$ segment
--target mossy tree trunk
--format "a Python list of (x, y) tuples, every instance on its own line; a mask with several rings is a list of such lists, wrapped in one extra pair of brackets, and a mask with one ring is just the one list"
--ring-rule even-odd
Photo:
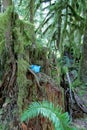
[[(21, 124), (18, 124), (18, 120), (17, 109), (17, 96), (19, 99), (19, 106), (20, 104), (22, 108), (21, 102), (25, 107), (25, 104), (30, 103), (29, 100), (32, 101), (36, 100), (37, 96), (38, 95), (36, 94), (40, 94), (40, 96), (39, 101), (40, 99), (43, 100), (44, 98), (44, 96), (42, 98), (41, 92), (39, 93), (38, 92), (38, 90), (37, 83), (34, 84), (35, 81), (33, 79), (33, 85), (29, 87), (25, 87), (28, 85), (25, 85), (27, 81), (25, 80), (26, 78), (26, 70), (22, 70), (25, 68), (22, 69), (21, 77), (22, 77), (20, 85), (21, 86), (17, 88), (17, 84), (16, 80), (18, 76), (17, 73), (18, 69), (19, 71), (21, 70), (17, 68), (18, 59), (17, 61), (17, 54), (15, 54), (15, 52), (14, 47), (16, 43), (15, 41), (16, 41), (18, 37), (16, 39), (16, 34), (14, 34), (14, 26), (16, 26), (15, 23), (15, 17), (14, 10), (12, 9), (9, 15), (9, 18), (5, 33), (5, 44), (7, 57), (6, 55), (6, 64), (7, 68), (5, 68), (4, 72), (6, 73), (4, 74), (2, 84), (0, 86), (0, 91), (2, 87), (3, 88), (5, 92), (5, 94), (3, 94), (3, 98), (5, 96), (6, 100), (8, 98), (10, 100), (9, 103), (7, 103), (7, 106), (4, 107), (4, 115), (3, 119), (6, 123), (7, 120), (8, 130), (21, 129), (17, 127)], [(54, 102), (55, 100), (55, 103), (60, 102), (61, 105), (62, 101), (62, 92), (55, 87), (50, 84), (46, 84), (46, 94), (47, 99)], [(12, 0), (3, 0), (4, 11), (10, 6), (12, 6)], [(34, 7), (32, 5), (34, 1), (31, 0), (31, 6), (30, 10), (31, 10), (31, 14), (33, 13), (34, 9)], [(28, 101), (26, 101), (26, 99), (28, 96), (25, 96), (29, 94), (29, 96), (30, 96)], [(33, 17), (35, 17), (31, 15), (31, 22), (33, 23)], [(19, 67), (25, 62), (18, 64), (18, 68)], [(32, 45), (33, 44), (36, 42), (32, 40)], [(35, 36), (35, 34), (32, 34), (32, 38), (33, 40), (33, 36)], [(20, 54), (18, 58), (22, 59)], [(27, 90), (29, 89), (32, 91), (26, 91), (28, 92), (24, 91)], [(44, 95), (45, 92), (45, 89), (42, 93)], [(25, 77), (23, 77), (23, 76), (23, 71), (25, 75)], [(42, 91), (43, 91), (43, 86), (45, 86), (44, 84), (42, 87)], [(23, 81), (23, 87), (22, 84), (22, 79)], [(45, 61), (46, 59), (47, 58), (43, 59)], [(2, 106), (6, 105), (6, 104), (4, 101), (5, 104)], [(28, 94), (25, 93), (29, 92), (28, 93)], [(7, 129), (6, 126), (5, 129)], [(44, 50), (44, 52), (43, 55), (45, 52)], [(16, 90), (19, 89), (18, 91)], [(13, 127), (15, 126), (16, 128)], [(19, 90), (19, 94), (18, 92)], [(23, 95), (22, 93), (23, 91)], [(56, 96), (56, 100), (55, 98)], [(59, 102), (58, 100), (59, 98)], [(36, 50), (37, 52), (37, 49)], [(31, 56), (32, 58), (32, 55)], [(48, 126), (48, 123), (47, 124)]]
[[(30, 0), (30, 23), (33, 24), (34, 24), (34, 14), (35, 2), (34, 0)], [(35, 46), (35, 41), (36, 43), (35, 38), (35, 33), (33, 28), (32, 42), (32, 45)]]
[(84, 83), (86, 84), (87, 82), (87, 27), (85, 30), (83, 42), (82, 55), (81, 63), (80, 68), (80, 80)]
[[(10, 15), (9, 18), (9, 22), (7, 26), (7, 28), (5, 32), (5, 42), (7, 53), (7, 59), (9, 62), (7, 64), (8, 68), (7, 72), (8, 71), (11, 73), (7, 76), (9, 76), (9, 80), (7, 88), (9, 89), (12, 88), (16, 80), (16, 74), (17, 68), (16, 61), (16, 57), (14, 53), (14, 41), (15, 39), (13, 31), (14, 23), (15, 20), (14, 19), (13, 7), (11, 8), (12, 10), (11, 14), (8, 15)], [(3, 5), (5, 10), (10, 6), (12, 6), (12, 0), (3, 0)]]
[[(58, 25), (57, 30), (56, 45), (56, 46), (58, 50), (60, 42), (61, 34), (61, 26), (62, 20), (61, 16), (62, 12), (62, 9), (60, 9), (58, 13), (58, 20), (57, 27)], [(62, 4), (62, 1), (58, 1), (61, 2)]]
[[(3, 77), (2, 79), (2, 83), (0, 85), (0, 90), (2, 93), (1, 98), (3, 99), (4, 97), (3, 104), (4, 107), (4, 104), (7, 103), (6, 108), (3, 107), (3, 111), (3, 115), (5, 114), (5, 118), (4, 115), (3, 118), (4, 122), (5, 120), (8, 126), (6, 128), (6, 124), (2, 122), (1, 124), (3, 124), (5, 128), (3, 129), (7, 129), (11, 130), (11, 128), (10, 124), (14, 125), (14, 117), (15, 117), (14, 113), (11, 112), (14, 111), (17, 106), (17, 100), (16, 102), (17, 96), (17, 92), (16, 94), (17, 86), (16, 80), (17, 78), (17, 59), (16, 55), (14, 51), (15, 38), (13, 30), (15, 24), (15, 20), (13, 7), (12, 4), (12, 0), (3, 0), (4, 11), (9, 9), (9, 14), (7, 18), (8, 19), (6, 25), (5, 34), (4, 32), (5, 43), (6, 59), (4, 71), (4, 73), (2, 77)], [(9, 104), (5, 101), (7, 101), (7, 99), (9, 100)], [(5, 112), (6, 110), (6, 114)]]

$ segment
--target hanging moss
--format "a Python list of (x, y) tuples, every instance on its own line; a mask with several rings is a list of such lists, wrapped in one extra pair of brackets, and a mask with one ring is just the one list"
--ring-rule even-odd
[(13, 30), (15, 35), (16, 39), (14, 47), (15, 53), (17, 53), (18, 57), (18, 65), (17, 80), (19, 90), (18, 95), (18, 102), (19, 112), (21, 115), (23, 108), (22, 110), (23, 104), (25, 102), (23, 102), (26, 98), (28, 94), (28, 86), (29, 80), (27, 80), (26, 76), (26, 72), (29, 65), (29, 64), (26, 57), (28, 57), (27, 53), (26, 55), (25, 47), (30, 45), (32, 42), (31, 37), (33, 33), (32, 31), (33, 25), (27, 22), (22, 21), (24, 20), (17, 19), (15, 22), (15, 26)]
[(2, 53), (5, 47), (5, 32), (7, 29), (7, 28), (9, 21), (10, 16), (12, 12), (12, 8), (14, 7), (10, 6), (9, 6), (5, 12), (6, 13), (1, 13), (0, 16), (0, 55)]
[(13, 30), (16, 36), (16, 40), (17, 39), (15, 43), (14, 50), (15, 48), (15, 52), (21, 54), (19, 53), (23, 54), (24, 52), (25, 47), (30, 45), (32, 42), (32, 37), (33, 31), (32, 30), (34, 29), (32, 29), (34, 26), (28, 22), (25, 22), (22, 20), (17, 19), (15, 23), (15, 25), (14, 30)]
[[(26, 72), (29, 65), (28, 61), (26, 60), (29, 59), (24, 57), (28, 57), (25, 52), (25, 47), (31, 44), (32, 42), (32, 38), (31, 38), (33, 33), (32, 28), (34, 28), (34, 26), (28, 22), (26, 22), (22, 20), (20, 20), (15, 12), (13, 12), (13, 7), (11, 6), (9, 6), (7, 10), (3, 13), (0, 14), (0, 54), (2, 54), (4, 49), (6, 51), (5, 34), (6, 31), (8, 27), (9, 21), (10, 19), (11, 21), (12, 14), (14, 15), (13, 22), (12, 31), (12, 35), (14, 35), (14, 44), (13, 48), (14, 50), (14, 54), (16, 54), (18, 58), (17, 64), (18, 68), (17, 71), (17, 75), (18, 91), (19, 89), (18, 95), (18, 99), (19, 113), (21, 114), (22, 111), (23, 101), (26, 97), (28, 93), (27, 88), (28, 88), (27, 83), (28, 85), (28, 81), (26, 77)], [(7, 63), (7, 68), (9, 67)], [(5, 56), (8, 57), (8, 56), (9, 55)], [(8, 62), (8, 60), (5, 61)]]
[(27, 83), (28, 85), (28, 81), (26, 77), (26, 72), (28, 67), (28, 63), (24, 60), (19, 58), (18, 61), (18, 67), (17, 80), (18, 85), (19, 89), (18, 96), (18, 101), (19, 111), (20, 115), (22, 111), (23, 101), (27, 96), (28, 92), (27, 90), (28, 86)]
[[(16, 54), (18, 58), (17, 61), (17, 76), (18, 92), (18, 101), (17, 101), (19, 109), (19, 113), (21, 114), (23, 109), (24, 104), (24, 100), (25, 100), (28, 94), (28, 86), (29, 88), (28, 84), (30, 84), (29, 80), (27, 80), (26, 75), (27, 69), (29, 65), (29, 55), (26, 54), (26, 47), (31, 45), (33, 40), (32, 37), (34, 32), (34, 28), (33, 24), (30, 23), (26, 21), (26, 22), (22, 20), (21, 21), (16, 13), (14, 13), (13, 23), (12, 30), (12, 35), (14, 35), (14, 44), (13, 48), (14, 50), (14, 54)], [(6, 10), (6, 12), (0, 15), (0, 22), (1, 24), (2, 22), (2, 26), (0, 23), (0, 43), (2, 46), (0, 46), (1, 48), (0, 53), (1, 53), (6, 49), (5, 36), (5, 32), (7, 29), (9, 21), (13, 12), (12, 13), (13, 9), (14, 8), (10, 7)], [(42, 46), (36, 44), (36, 54), (34, 58), (35, 59), (36, 59), (41, 56), (42, 58), (42, 51), (44, 51)], [(35, 92), (36, 93), (34, 90), (33, 95), (33, 100), (36, 100)], [(7, 63), (6, 69), (7, 68), (9, 67)], [(33, 86), (34, 88), (36, 87), (34, 86)]]

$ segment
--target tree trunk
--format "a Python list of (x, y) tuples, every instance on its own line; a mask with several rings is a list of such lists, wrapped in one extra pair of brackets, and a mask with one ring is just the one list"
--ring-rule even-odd
[[(33, 24), (34, 24), (34, 2), (35, 4), (34, 0), (30, 0), (30, 23)], [(32, 41), (32, 45), (35, 46), (35, 36), (34, 27), (33, 29), (32, 32), (33, 30)]]
[[(6, 57), (6, 64), (7, 68), (5, 68), (3, 77), (2, 81), (2, 85), (1, 83), (0, 87), (2, 99), (5, 98), (5, 100), (3, 101), (3, 118), (4, 122), (5, 120), (8, 125), (7, 129), (6, 126), (6, 124), (4, 124), (5, 125), (5, 129), (13, 130), (12, 129), (10, 124), (12, 124), (13, 126), (14, 121), (14, 117), (15, 117), (14, 113), (11, 112), (14, 111), (15, 107), (17, 108), (17, 94), (16, 92), (17, 88), (16, 84), (17, 72), (17, 66), (16, 59), (17, 61), (14, 51), (14, 41), (15, 39), (13, 30), (15, 22), (14, 11), (12, 5), (12, 1), (10, 0), (3, 0), (4, 12), (9, 6), (10, 8), (10, 12), (8, 17), (9, 19), (8, 25), (7, 25), (5, 33), (5, 47), (6, 47), (5, 49), (7, 54)], [(6, 104), (5, 102), (8, 98), (10, 101), (8, 105), (8, 103)], [(5, 104), (6, 106), (4, 107)], [(3, 121), (2, 123), (3, 125)]]
[(59, 47), (61, 34), (61, 21), (62, 23), (61, 16), (61, 10), (58, 17), (58, 29), (56, 42), (57, 50)]
[[(14, 20), (14, 14), (12, 10), (11, 14), (8, 15), (10, 15), (9, 20), (9, 21), (5, 34), (5, 41), (7, 53), (7, 58), (8, 56), (7, 60), (9, 60), (9, 63), (6, 65), (10, 67), (7, 67), (10, 69), (6, 71), (10, 72), (8, 85), (7, 86), (8, 89), (11, 89), (13, 86), (16, 80), (16, 69), (17, 71), (16, 58), (14, 52), (14, 37), (13, 30), (15, 18)], [(8, 0), (4, 0), (3, 3), (4, 8), (5, 10), (10, 6), (12, 6), (12, 1), (10, 0), (6, 1)]]
[(0, 14), (2, 11), (1, 6), (2, 8), (2, 4), (1, 0), (0, 1)]
[(87, 29), (86, 27), (83, 41), (83, 46), (82, 50), (83, 48), (82, 52), (82, 56), (80, 68), (80, 80), (84, 83), (86, 84), (87, 82)]

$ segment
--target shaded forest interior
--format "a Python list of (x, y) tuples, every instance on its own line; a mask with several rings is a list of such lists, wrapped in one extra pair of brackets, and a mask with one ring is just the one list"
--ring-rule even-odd
[[(87, 102), (85, 101), (87, 97), (87, 49), (87, 37), (86, 18), (87, 2), (84, 0), (79, 2), (75, 2), (56, 0), (40, 0), (36, 1), (32, 0), (27, 1), (25, 0), (18, 0), (18, 2), (15, 0), (0, 0), (0, 130), (58, 130), (56, 129), (65, 130), (78, 130), (78, 127), (73, 123), (75, 119), (83, 118), (87, 118)], [(34, 104), (32, 106), (32, 113), (36, 110), (38, 110), (36, 115), (30, 113), (26, 114), (26, 110), (34, 101), (37, 107), (33, 110)], [(22, 115), (25, 111), (25, 115), (22, 119)], [(56, 122), (56, 113), (58, 117)], [(36, 71), (39, 66), (40, 70)], [(59, 126), (56, 125), (58, 120)], [(55, 115), (53, 118), (51, 114)], [(56, 108), (57, 105), (60, 108)], [(45, 114), (46, 111), (48, 115)], [(60, 114), (64, 113), (65, 115)], [(61, 107), (62, 109), (60, 113)], [(71, 120), (72, 122), (68, 122)], [(65, 123), (69, 123), (69, 125)]]

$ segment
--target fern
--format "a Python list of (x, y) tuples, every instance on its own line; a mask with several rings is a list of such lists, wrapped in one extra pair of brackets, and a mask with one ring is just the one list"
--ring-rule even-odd
[(38, 102), (34, 102), (29, 106), (27, 110), (25, 110), (21, 117), (21, 122), (25, 121), (26, 119), (30, 119), (35, 117), (39, 115), (40, 114), (45, 117), (49, 119), (54, 125), (55, 130), (77, 130), (74, 128), (70, 127), (70, 122), (69, 117), (67, 112), (62, 114), (61, 111), (60, 107), (59, 106), (55, 107), (54, 106), (53, 104), (48, 102), (49, 101), (43, 101), (42, 103)]

